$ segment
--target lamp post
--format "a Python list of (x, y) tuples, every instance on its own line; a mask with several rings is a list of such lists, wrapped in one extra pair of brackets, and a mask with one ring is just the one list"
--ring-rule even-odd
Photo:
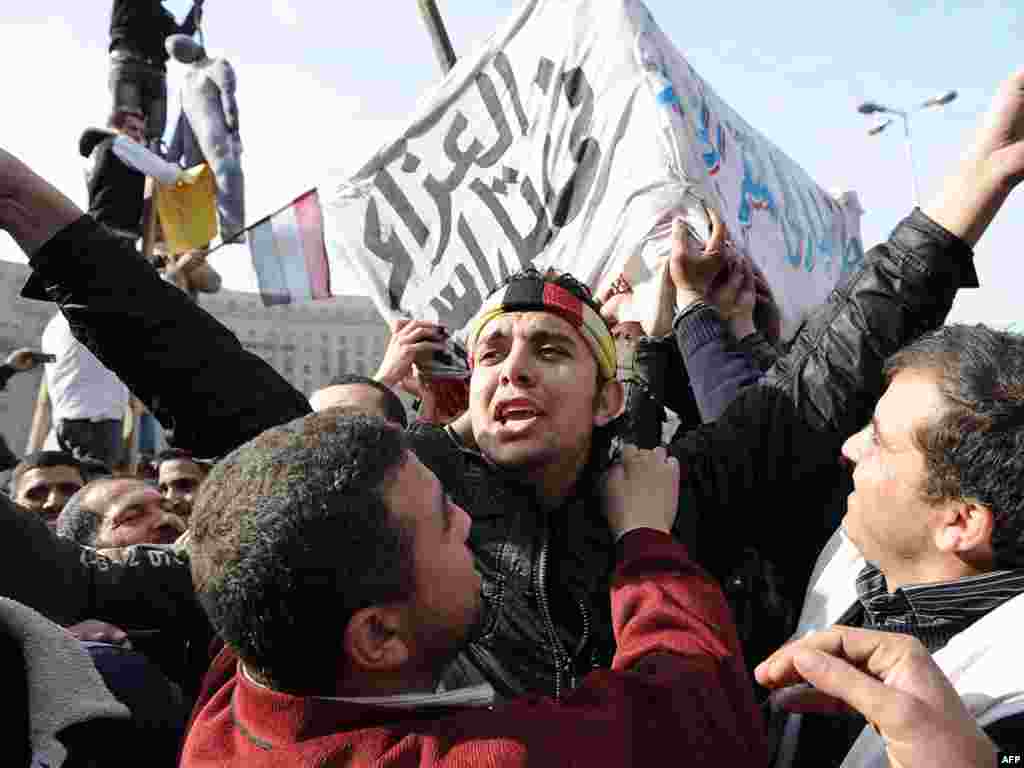
[[(905, 132), (905, 144), (910, 168), (913, 202), (916, 207), (919, 202), (919, 196), (913, 152), (910, 125), (910, 115), (925, 109), (935, 107), (942, 107), (956, 99), (957, 93), (954, 89), (927, 100), (908, 110), (891, 108), (876, 102), (868, 101), (861, 104), (857, 107), (857, 111), (864, 115), (881, 114), (888, 114), (900, 117), (903, 121)], [(893, 123), (891, 118), (877, 124), (867, 131), (872, 136), (879, 134)]]

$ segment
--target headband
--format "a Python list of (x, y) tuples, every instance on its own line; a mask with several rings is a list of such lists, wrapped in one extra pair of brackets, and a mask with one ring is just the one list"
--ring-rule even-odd
[(484, 327), (492, 320), (506, 313), (536, 311), (553, 313), (563, 318), (579, 331), (596, 359), (600, 372), (605, 379), (615, 379), (617, 364), (615, 344), (607, 325), (597, 312), (586, 303), (564, 288), (539, 278), (521, 278), (496, 291), (484, 304), (471, 324), (467, 338), (471, 367), (475, 359), (475, 346)]

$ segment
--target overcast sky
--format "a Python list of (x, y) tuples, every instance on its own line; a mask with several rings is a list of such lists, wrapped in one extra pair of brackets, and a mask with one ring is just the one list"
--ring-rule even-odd
[[(980, 2), (917, 2), (869, 0), (848, 3), (796, 1), (712, 3), (648, 0), (648, 8), (693, 66), (728, 103), (805, 169), (821, 186), (856, 190), (865, 209), (863, 232), (866, 245), (880, 241), (911, 207), (910, 175), (900, 125), (869, 138), (870, 120), (856, 113), (857, 103), (869, 99), (897, 106), (910, 106), (952, 88), (960, 97), (946, 108), (919, 113), (912, 121), (918, 180), (925, 201), (954, 162), (999, 81), (1024, 63), (1024, 25), (1019, 0)], [(229, 58), (238, 74), (248, 213), (254, 221), (318, 182), (330, 170), (355, 170), (382, 144), (397, 133), (421, 93), (441, 76), (414, 0), (344, 0), (207, 0), (204, 30), (209, 53)], [(50, 0), (44, 3), (5, 3), (0, 38), (3, 104), (0, 145), (19, 156), (80, 204), (87, 202), (76, 140), (85, 126), (101, 125), (109, 108), (106, 61), (110, 0)], [(1004, 324), (1020, 320), (1024, 253), (1024, 191), (1015, 193), (976, 252), (983, 289), (962, 292), (951, 319)], [(467, 53), (520, 5), (511, 0), (438, 0), (457, 53)], [(212, 257), (230, 288), (251, 289), (255, 286), (246, 248), (233, 246)], [(24, 261), (11, 240), (0, 234), (0, 258)], [(176, 115), (177, 70), (170, 63), (171, 126)], [(165, 5), (182, 19), (190, 0), (166, 0)]]

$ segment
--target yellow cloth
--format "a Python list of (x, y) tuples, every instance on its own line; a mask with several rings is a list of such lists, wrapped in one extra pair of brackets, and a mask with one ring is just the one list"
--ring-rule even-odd
[(216, 190), (214, 177), (206, 163), (188, 169), (183, 172), (184, 180), (171, 187), (156, 183), (155, 200), (167, 253), (177, 255), (204, 247), (213, 239), (217, 232), (216, 205)]

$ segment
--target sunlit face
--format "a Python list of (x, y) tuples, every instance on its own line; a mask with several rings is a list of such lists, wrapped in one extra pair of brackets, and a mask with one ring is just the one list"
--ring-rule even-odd
[(500, 315), (483, 328), (474, 351), (474, 366), (470, 391), (470, 410), (474, 435), (478, 446), (490, 459), (507, 468), (529, 471), (554, 466), (564, 467), (567, 472), (578, 472), (588, 458), (594, 427), (606, 423), (617, 414), (605, 413), (597, 398), (597, 363), (589, 347), (580, 334), (569, 322), (554, 314), (546, 312), (522, 312)]
[(188, 459), (173, 459), (164, 461), (160, 464), (158, 476), (158, 489), (160, 494), (165, 500), (173, 505), (176, 512), (187, 519), (191, 514), (194, 496), (205, 475), (204, 469), (196, 463)]
[(939, 416), (945, 407), (934, 377), (931, 373), (908, 370), (897, 374), (878, 403), (871, 423), (845, 442), (842, 454), (854, 464), (854, 490), (848, 498), (844, 527), (849, 537), (868, 560), (875, 563), (885, 572), (888, 566), (894, 570), (907, 570), (907, 565), (918, 561), (931, 550), (930, 530), (940, 512), (940, 508), (924, 499), (923, 492), (927, 476), (925, 456), (914, 440), (914, 433), (930, 420)]
[(383, 496), (386, 507), (413, 535), (414, 591), (410, 606), (411, 626), (415, 639), (417, 656), (432, 663), (445, 662), (462, 647), (479, 620), (482, 608), (481, 579), (467, 543), (471, 524), (470, 517), (445, 494), (439, 480), (410, 452)]
[(70, 466), (54, 466), (29, 469), (21, 477), (16, 487), (15, 501), (22, 506), (39, 514), (51, 529), (55, 529), (57, 519), (68, 499), (84, 486), (84, 481), (78, 469)]
[(86, 507), (100, 514), (101, 520), (95, 546), (99, 548), (111, 548), (142, 544), (172, 544), (187, 528), (182, 518), (168, 512), (166, 502), (156, 490), (137, 480), (125, 479), (106, 484), (87, 500)]
[(128, 115), (124, 118), (124, 122), (120, 132), (124, 135), (139, 143), (144, 143), (145, 136), (144, 132), (145, 124), (143, 119), (133, 115)]

